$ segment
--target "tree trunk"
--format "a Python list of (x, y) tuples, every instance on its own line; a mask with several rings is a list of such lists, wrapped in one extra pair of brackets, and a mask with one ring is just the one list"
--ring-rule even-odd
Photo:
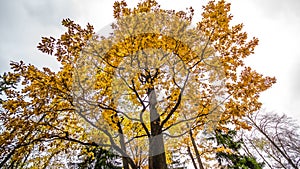
[(194, 169), (198, 169), (198, 168), (195, 161), (190, 148), (188, 144), (187, 147), (188, 154), (190, 157), (192, 161), (194, 168)]
[[(119, 141), (121, 148), (121, 149), (126, 155), (126, 149), (125, 140), (122, 127), (121, 124), (121, 122), (117, 122), (117, 124), (119, 135)], [(127, 158), (129, 157), (126, 157), (122, 156), (122, 160), (123, 168), (125, 169), (129, 169), (128, 159)], [(118, 115), (116, 114), (113, 116), (118, 117)]]
[[(121, 148), (126, 154), (126, 149), (124, 137), (122, 129), (120, 123), (118, 123), (119, 131), (119, 135)], [(129, 169), (129, 165), (127, 159), (126, 159), (127, 157), (122, 156), (122, 160), (123, 166), (124, 169)]]
[(164, 141), (162, 133), (162, 129), (160, 125), (160, 117), (157, 111), (156, 107), (157, 103), (156, 94), (154, 88), (150, 88), (148, 91), (149, 105), (150, 103), (149, 109), (150, 107), (150, 119), (151, 135), (149, 138), (149, 169), (167, 169), (166, 158), (164, 146)]
[(191, 129), (189, 129), (189, 133), (192, 143), (196, 156), (196, 158), (198, 162), (199, 167), (200, 169), (204, 169), (202, 161), (200, 156), (199, 151), (196, 144), (194, 137), (193, 139), (193, 134)]

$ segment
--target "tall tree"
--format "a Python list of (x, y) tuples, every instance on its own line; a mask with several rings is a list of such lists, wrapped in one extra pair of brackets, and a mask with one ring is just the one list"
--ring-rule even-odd
[[(153, 0), (147, 0), (138, 4), (135, 8), (128, 8), (125, 1), (115, 2), (114, 7), (114, 16), (116, 21), (112, 25), (112, 33), (107, 37), (100, 36), (95, 33), (92, 26), (88, 24), (86, 30), (68, 19), (63, 20), (63, 25), (69, 30), (58, 39), (43, 37), (38, 49), (44, 52), (55, 56), (62, 66), (60, 71), (54, 72), (47, 68), (40, 70), (34, 66), (15, 62), (11, 63), (12, 71), (7, 78), (20, 80), (20, 88), (4, 90), (7, 98), (2, 104), (3, 112), (0, 117), (4, 120), (5, 131), (1, 133), (1, 145), (10, 145), (15, 142), (13, 148), (1, 163), (2, 167), (10, 159), (23, 159), (27, 157), (20, 156), (20, 152), (36, 151), (35, 146), (42, 147), (39, 151), (47, 150), (45, 158), (49, 160), (50, 156), (74, 146), (84, 145), (108, 147), (119, 153), (122, 158), (124, 168), (139, 168), (133, 157), (134, 154), (144, 154), (147, 149), (148, 165), (149, 169), (167, 169), (167, 154), (171, 151), (173, 143), (190, 136), (195, 137), (199, 131), (206, 130), (213, 131), (214, 125), (223, 130), (227, 124), (232, 124), (239, 128), (248, 128), (247, 124), (241, 118), (256, 111), (262, 106), (258, 99), (261, 92), (269, 88), (275, 82), (275, 78), (265, 77), (243, 64), (243, 60), (253, 52), (255, 47), (258, 43), (258, 39), (247, 40), (247, 33), (241, 31), (244, 25), (240, 24), (230, 27), (230, 4), (222, 0), (217, 2), (211, 1), (205, 6), (201, 21), (193, 29), (190, 25), (194, 14), (193, 8), (189, 8), (187, 12), (161, 9), (157, 2)], [(147, 148), (140, 148), (144, 152), (133, 153), (129, 151), (129, 146), (135, 142), (140, 143), (146, 143)], [(2, 153), (8, 153), (7, 149), (1, 149)], [(35, 158), (36, 163), (41, 159)]]

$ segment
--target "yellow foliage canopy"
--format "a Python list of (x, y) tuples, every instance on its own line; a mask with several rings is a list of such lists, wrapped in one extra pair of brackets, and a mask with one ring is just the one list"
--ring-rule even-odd
[[(119, 152), (122, 156), (131, 157), (127, 162), (132, 166), (146, 163), (138, 163), (137, 157), (147, 158), (147, 150), (151, 153), (151, 139), (162, 136), (162, 153), (167, 152), (167, 157), (179, 144), (175, 145), (176, 141), (189, 142), (187, 132), (192, 129), (195, 137), (200, 130), (211, 130), (218, 128), (225, 130), (227, 124), (234, 124), (238, 128), (250, 128), (241, 118), (258, 110), (262, 106), (258, 100), (259, 94), (269, 88), (275, 82), (275, 78), (265, 77), (244, 65), (243, 59), (254, 53), (254, 49), (258, 42), (257, 38), (247, 39), (247, 32), (242, 32), (243, 25), (239, 24), (231, 27), (230, 4), (222, 0), (217, 2), (211, 1), (205, 6), (201, 21), (193, 28), (190, 24), (195, 11), (191, 8), (186, 12), (160, 9), (156, 1), (148, 0), (138, 4), (136, 8), (129, 9), (124, 1), (114, 3), (114, 16), (116, 20), (112, 26), (113, 34), (107, 37), (99, 37), (89, 24), (85, 30), (67, 18), (61, 23), (69, 30), (58, 39), (43, 37), (38, 49), (44, 52), (55, 56), (62, 66), (60, 72), (54, 72), (47, 68), (40, 70), (34, 66), (15, 62), (11, 63), (12, 72), (8, 73), (7, 79), (16, 82), (20, 81), (20, 89), (5, 89), (7, 100), (3, 101), (1, 117), (5, 131), (1, 133), (0, 140), (1, 145), (8, 146), (12, 144), (17, 145), (12, 148), (0, 149), (1, 154), (11, 154), (6, 161), (2, 161), (3, 165), (10, 159), (17, 161), (23, 161), (30, 152), (48, 152), (41, 159), (31, 158), (30, 160), (42, 166), (47, 166), (51, 158), (77, 144), (95, 146), (109, 146)], [(128, 151), (133, 146), (139, 148), (139, 152)], [(27, 166), (33, 165), (25, 160)], [(150, 147), (141, 147), (146, 144)]]

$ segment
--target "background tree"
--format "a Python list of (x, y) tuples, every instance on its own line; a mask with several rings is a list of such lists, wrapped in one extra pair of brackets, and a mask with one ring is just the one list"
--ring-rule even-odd
[[(4, 166), (11, 161), (26, 161), (27, 166), (36, 166), (41, 168), (52, 163), (51, 159), (66, 151), (70, 152), (62, 155), (71, 155), (70, 151), (79, 150), (84, 145), (110, 148), (117, 152), (121, 157), (124, 169), (138, 167), (133, 156), (128, 150), (128, 145), (140, 139), (147, 143), (148, 168), (167, 168), (167, 154), (173, 149), (169, 143), (175, 143), (175, 139), (180, 140), (197, 139), (198, 132), (202, 130), (213, 131), (215, 125), (220, 130), (227, 130), (226, 125), (231, 124), (239, 128), (248, 128), (247, 123), (241, 118), (258, 110), (262, 104), (258, 101), (260, 93), (270, 87), (275, 82), (275, 78), (265, 77), (244, 65), (243, 59), (252, 54), (258, 42), (256, 38), (247, 41), (247, 33), (242, 32), (242, 24), (230, 27), (230, 5), (224, 1), (211, 1), (205, 6), (201, 21), (197, 23), (197, 27), (190, 27), (194, 9), (190, 8), (187, 12), (160, 9), (156, 1), (149, 0), (140, 3), (133, 9), (128, 8), (125, 1), (114, 3), (114, 15), (116, 22), (112, 25), (113, 33), (107, 37), (100, 37), (94, 33), (92, 26), (88, 24), (85, 30), (69, 19), (63, 20), (63, 25), (69, 30), (58, 39), (44, 37), (38, 47), (41, 51), (55, 56), (62, 65), (60, 71), (54, 72), (47, 68), (40, 70), (34, 66), (13, 62), (11, 66), (12, 72), (7, 75), (9, 79), (20, 81), (19, 89), (5, 89), (6, 100), (2, 102), (3, 112), (1, 116), (5, 130), (1, 134), (1, 143), (5, 148), (1, 149), (1, 154), (12, 154), (5, 157), (0, 166)], [(40, 152), (46, 152), (44, 157), (36, 154)], [(27, 158), (26, 153), (32, 154), (31, 152), (37, 153)]]
[(195, 169), (200, 168), (258, 168), (256, 169), (262, 168), (263, 164), (257, 161), (255, 156), (244, 151), (244, 144), (243, 138), (240, 134), (241, 131), (234, 130), (230, 129), (226, 130), (221, 130), (217, 129), (212, 132), (206, 133), (208, 132), (199, 133), (198, 138), (195, 142), (196, 150), (199, 152), (194, 151), (194, 146), (188, 147), (187, 151), (188, 151), (187, 155), (191, 160)]
[(252, 116), (248, 116), (249, 122), (253, 127), (251, 135), (247, 136), (247, 144), (249, 148), (251, 153), (255, 154), (259, 157), (266, 163), (268, 167), (273, 168), (299, 168), (300, 164), (300, 143), (299, 126), (296, 121), (285, 115), (281, 115), (274, 113), (258, 113)]
[[(245, 154), (240, 151), (241, 150), (244, 143), (242, 138), (236, 139), (237, 133), (235, 130), (229, 130), (226, 134), (221, 131), (216, 130), (215, 133), (215, 138), (211, 139), (216, 139), (218, 152), (216, 154), (216, 159), (217, 157), (219, 163), (222, 168), (232, 168), (236, 169), (240, 168), (247, 169), (261, 169), (263, 165), (262, 164), (257, 162), (255, 158), (253, 156), (249, 156)], [(226, 151), (222, 151), (223, 149), (228, 150)]]
[[(121, 158), (111, 152), (100, 147), (88, 146), (85, 151), (81, 152), (79, 159), (82, 155), (84, 160), (80, 161), (82, 162), (73, 163), (69, 163), (69, 166), (67, 167), (73, 167), (77, 169), (122, 169), (121, 164), (120, 162), (117, 162), (117, 159), (121, 159)], [(86, 153), (91, 153), (94, 155), (92, 156), (86, 156)]]

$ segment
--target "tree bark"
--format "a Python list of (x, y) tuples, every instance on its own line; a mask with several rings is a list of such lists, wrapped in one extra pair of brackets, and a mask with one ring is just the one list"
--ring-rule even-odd
[(149, 105), (150, 103), (149, 109), (150, 107), (150, 120), (151, 134), (149, 138), (149, 169), (167, 169), (166, 158), (164, 146), (164, 141), (162, 133), (162, 129), (160, 125), (160, 115), (158, 114), (156, 106), (157, 104), (156, 94), (154, 88), (150, 88), (148, 91)]

